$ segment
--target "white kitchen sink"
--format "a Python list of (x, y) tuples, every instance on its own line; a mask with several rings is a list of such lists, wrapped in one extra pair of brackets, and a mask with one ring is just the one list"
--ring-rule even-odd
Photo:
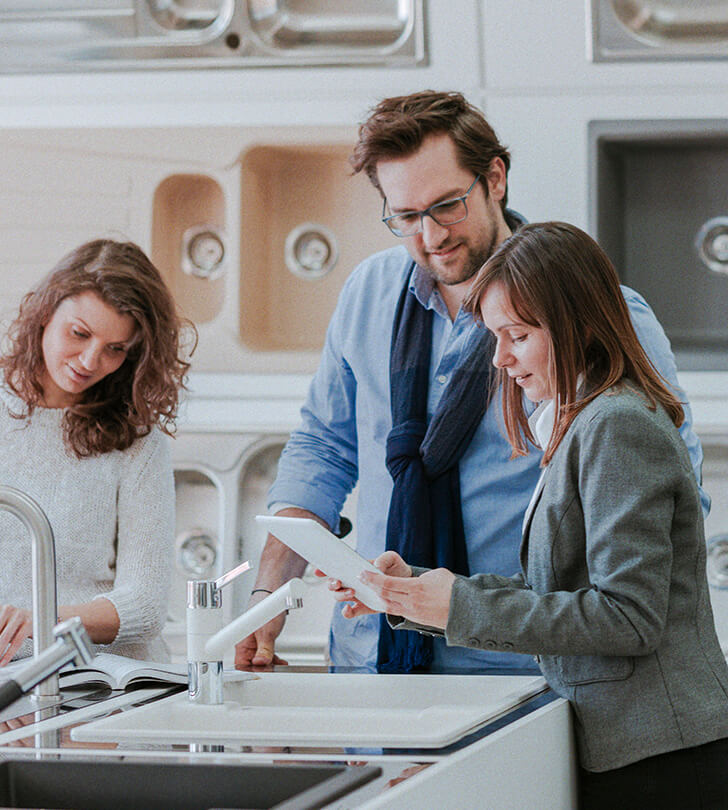
[(215, 706), (191, 704), (185, 692), (71, 729), (72, 739), (85, 742), (158, 743), (252, 745), (387, 747), (413, 747), (432, 748), (446, 746), (547, 688), (541, 676), (415, 675), (292, 673), (271, 672), (240, 682), (225, 683), (225, 703)]

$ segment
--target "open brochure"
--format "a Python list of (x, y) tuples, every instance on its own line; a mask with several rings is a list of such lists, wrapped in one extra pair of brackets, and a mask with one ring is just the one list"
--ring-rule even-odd
[[(176, 664), (152, 662), (108, 653), (100, 653), (95, 656), (91, 664), (66, 668), (59, 672), (61, 689), (76, 685), (97, 684), (105, 684), (115, 691), (142, 685), (157, 684), (186, 684), (188, 680), (187, 663)], [(254, 673), (235, 670), (225, 670), (223, 676), (224, 682), (239, 681), (258, 678)]]
[[(114, 690), (122, 690), (128, 687), (162, 684), (186, 684), (188, 680), (187, 663), (173, 664), (141, 660), (109, 653), (98, 653), (90, 664), (74, 667), (69, 664), (59, 672), (59, 686), (65, 688), (80, 685), (104, 685)], [(11, 662), (4, 667), (0, 667), (0, 683), (14, 676), (24, 668), (31, 659), (25, 658)], [(225, 670), (223, 676), (224, 682), (241, 681), (258, 678), (254, 673), (235, 670)]]
[(97, 683), (106, 685), (115, 690), (120, 690), (132, 685), (154, 683), (187, 684), (187, 665), (151, 662), (108, 653), (96, 654), (91, 664), (65, 668), (59, 674), (61, 688), (72, 686)]

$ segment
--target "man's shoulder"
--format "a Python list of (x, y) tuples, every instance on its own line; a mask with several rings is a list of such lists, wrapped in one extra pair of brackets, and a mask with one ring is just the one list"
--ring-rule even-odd
[(628, 307), (633, 314), (636, 312), (646, 312), (653, 313), (645, 298), (637, 291), (621, 283), (620, 288), (621, 292)]
[(373, 284), (400, 290), (411, 270), (412, 260), (403, 245), (395, 247), (378, 252), (363, 260), (352, 272), (347, 281), (348, 287), (357, 287), (363, 285), (369, 286)]

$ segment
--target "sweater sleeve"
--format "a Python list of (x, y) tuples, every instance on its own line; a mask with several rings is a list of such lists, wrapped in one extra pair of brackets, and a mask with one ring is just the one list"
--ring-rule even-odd
[(154, 637), (160, 633), (166, 619), (173, 551), (175, 508), (174, 484), (168, 440), (160, 431), (154, 430), (151, 434), (138, 442), (128, 452), (118, 490), (116, 573), (112, 590), (101, 596), (112, 602), (118, 613), (120, 625), (115, 642), (139, 641)]

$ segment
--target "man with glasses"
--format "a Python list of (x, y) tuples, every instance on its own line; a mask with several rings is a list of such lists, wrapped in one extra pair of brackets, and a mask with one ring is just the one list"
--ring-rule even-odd
[[(463, 573), (489, 572), (508, 576), (517, 571), (522, 519), (540, 472), (538, 452), (514, 460), (500, 421), (500, 399), (490, 391), (492, 347), (490, 335), (459, 309), (475, 274), (499, 244), (524, 222), (506, 206), (509, 154), (483, 116), (458, 93), (425, 92), (381, 101), (361, 127), (351, 161), (355, 171), (365, 171), (383, 199), (382, 221), (403, 244), (366, 259), (347, 279), (329, 327), (321, 361), (302, 411), (302, 423), (287, 442), (269, 498), (270, 508), (278, 514), (314, 518), (336, 532), (344, 499), (358, 482), (357, 551), (370, 560), (391, 547), (411, 564)], [(355, 603), (333, 613), (329, 655), (334, 665), (410, 671), (445, 668), (536, 667), (529, 656), (446, 646), (443, 639), (389, 629), (386, 621)], [(636, 330), (655, 367), (678, 392), (675, 365), (667, 338), (645, 301), (636, 292), (623, 288)], [(270, 535), (261, 558), (252, 604), (304, 569), (305, 562)], [(236, 645), (237, 667), (278, 663), (273, 649), (285, 617), (280, 617)], [(687, 409), (682, 431), (699, 480), (703, 455)], [(352, 593), (340, 588), (336, 598), (344, 600)]]

